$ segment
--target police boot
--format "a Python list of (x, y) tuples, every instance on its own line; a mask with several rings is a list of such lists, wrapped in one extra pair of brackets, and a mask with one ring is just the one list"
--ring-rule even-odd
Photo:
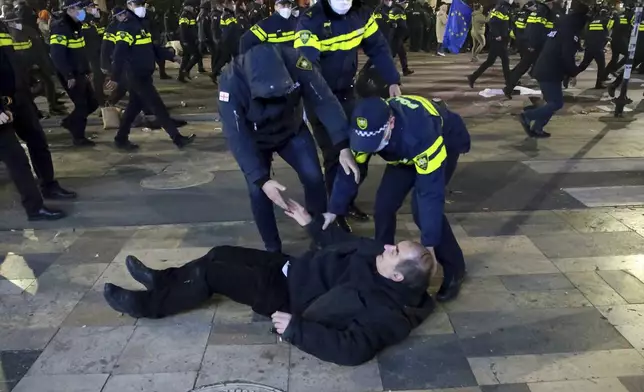
[(123, 313), (135, 318), (139, 318), (144, 317), (142, 296), (146, 294), (146, 292), (139, 292), (127, 290), (110, 283), (106, 283), (104, 287), (104, 292), (103, 294), (106, 301), (112, 308), (118, 312)]
[(185, 72), (181, 71), (180, 70), (177, 80), (182, 83), (187, 83), (186, 76), (187, 76)]
[(170, 76), (165, 72), (161, 73), (160, 72), (160, 76), (159, 74), (161, 80), (167, 80), (171, 79), (171, 76)]
[(471, 87), (469, 88), (474, 88), (474, 86), (475, 80), (473, 75), (469, 75), (467, 76), (468, 84)]
[(441, 302), (445, 302), (453, 299), (457, 296), (460, 291), (461, 286), (466, 274), (464, 272), (446, 280), (444, 280), (439, 290), (436, 295), (437, 301)]
[(73, 141), (73, 145), (77, 147), (91, 147), (95, 146), (96, 143), (91, 140), (86, 138), (87, 137), (83, 137), (81, 138), (74, 138)]
[(352, 204), (349, 208), (348, 213), (348, 217), (349, 217), (357, 221), (368, 221), (369, 219), (369, 215), (358, 208), (356, 205)]
[(39, 210), (33, 213), (28, 213), (28, 221), (38, 221), (47, 220), (49, 221), (58, 220), (66, 217), (66, 214), (62, 211), (50, 208), (46, 206), (42, 206)]
[(593, 89), (602, 90), (606, 88), (606, 87), (602, 82), (598, 80), (595, 85)]
[(41, 185), (41, 193), (44, 199), (54, 199), (58, 200), (67, 199), (73, 199), (77, 198), (77, 194), (75, 192), (64, 189), (60, 185), (56, 180), (46, 185)]
[(152, 290), (158, 282), (159, 278), (159, 271), (154, 270), (147, 267), (138, 259), (132, 255), (126, 256), (126, 266), (128, 271), (133, 278), (138, 282), (142, 284), (148, 290)]
[(135, 144), (128, 140), (119, 140), (115, 139), (114, 142), (115, 147), (120, 150), (127, 151), (134, 151), (139, 149), (139, 145)]
[(179, 148), (182, 148), (192, 143), (196, 137), (195, 133), (190, 135), (191, 136), (184, 136), (180, 134), (176, 136), (173, 139), (174, 144)]

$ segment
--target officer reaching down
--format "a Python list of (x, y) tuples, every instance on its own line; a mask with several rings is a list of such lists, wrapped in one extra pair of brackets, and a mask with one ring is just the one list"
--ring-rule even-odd
[[(358, 165), (366, 165), (370, 155), (378, 154), (388, 163), (377, 191), (374, 212), (376, 240), (388, 244), (393, 244), (396, 228), (396, 214), (408, 193), (413, 189), (412, 208), (414, 220), (421, 233), (421, 243), (435, 252), (438, 261), (444, 268), (444, 281), (437, 295), (439, 301), (448, 301), (458, 294), (465, 272), (463, 255), (444, 213), (444, 189), (454, 172), (460, 154), (468, 152), (470, 148), (470, 137), (462, 118), (442, 105), (421, 97), (403, 95), (386, 101), (377, 97), (366, 98), (358, 103), (351, 118), (350, 145), (355, 154)], [(329, 205), (329, 213), (325, 215), (326, 225), (333, 221), (336, 215), (343, 215), (359, 187), (351, 176), (338, 171)]]
[(302, 98), (310, 106), (324, 123), (333, 144), (340, 150), (340, 162), (346, 173), (353, 172), (352, 181), (359, 182), (358, 168), (348, 147), (346, 130), (348, 124), (342, 108), (317, 70), (308, 59), (298, 55), (294, 49), (283, 45), (261, 44), (236, 57), (220, 77), (219, 100), (218, 104), (223, 126), (223, 131), (232, 153), (244, 174), (250, 194), (252, 213), (267, 251), (281, 253), (281, 242), (276, 224), (272, 202), (285, 210), (289, 208), (280, 193), (286, 188), (270, 177), (272, 156), (276, 152), (296, 171), (304, 189), (307, 210), (315, 214), (321, 214), (326, 211), (327, 199), (322, 175), (314, 141), (303, 120)]

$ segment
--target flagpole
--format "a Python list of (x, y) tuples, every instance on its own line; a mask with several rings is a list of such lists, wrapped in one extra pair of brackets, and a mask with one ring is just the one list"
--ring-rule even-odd
[(636, 46), (642, 14), (643, 0), (638, 0), (638, 2), (635, 10), (634, 23), (630, 38), (628, 49), (628, 56), (627, 61), (624, 67), (624, 71), (623, 80), (621, 86), (620, 95), (612, 100), (615, 105), (614, 117), (622, 117), (625, 105), (632, 103), (632, 100), (628, 98), (627, 94), (628, 90), (628, 85), (630, 80)]

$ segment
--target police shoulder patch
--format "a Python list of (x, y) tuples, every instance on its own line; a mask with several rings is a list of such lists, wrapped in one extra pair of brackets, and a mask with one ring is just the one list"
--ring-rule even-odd
[(299, 35), (299, 37), (302, 43), (305, 44), (308, 42), (311, 36), (310, 32), (306, 31), (301, 31)]
[(119, 35), (121, 38), (125, 38), (127, 34), (126, 32), (120, 32)]
[(64, 39), (64, 37), (60, 35), (56, 36), (56, 41), (58, 42), (62, 42)]
[(363, 117), (358, 117), (356, 120), (356, 125), (357, 125), (359, 129), (364, 130), (367, 128), (368, 124), (367, 119)]
[(414, 160), (416, 164), (420, 169), (424, 171), (427, 170), (428, 166), (428, 162), (427, 155), (423, 153), (415, 158)]
[(302, 56), (300, 56), (296, 63), (296, 67), (303, 70), (311, 71), (312, 69), (312, 64), (309, 60)]

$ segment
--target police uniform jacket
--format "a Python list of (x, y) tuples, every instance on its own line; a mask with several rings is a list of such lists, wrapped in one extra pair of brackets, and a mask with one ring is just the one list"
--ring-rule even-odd
[(30, 69), (37, 64), (38, 56), (33, 45), (32, 41), (26, 32), (8, 27), (8, 31), (13, 40), (14, 58), (19, 69)]
[(585, 16), (578, 14), (570, 14), (563, 17), (558, 28), (550, 32), (547, 36), (546, 42), (533, 68), (532, 75), (535, 79), (541, 82), (559, 82), (563, 81), (565, 77), (575, 77), (580, 71), (575, 61), (575, 56), (579, 43), (579, 34), (582, 30), (585, 23)]
[(528, 8), (523, 8), (518, 11), (515, 17), (513, 25), (513, 30), (516, 40), (521, 41), (525, 39), (525, 30), (527, 25), (527, 21), (528, 17), (531, 12)]
[(101, 51), (102, 37), (106, 28), (100, 27), (98, 19), (88, 14), (83, 22), (82, 21), (81, 27), (83, 36), (85, 39), (86, 48), (86, 52), (88, 56), (99, 56)]
[(198, 40), (198, 31), (196, 17), (196, 13), (184, 9), (181, 14), (179, 20), (179, 24), (180, 40), (182, 44), (187, 45), (195, 45)]
[(142, 76), (148, 77), (154, 72), (157, 60), (172, 60), (174, 56), (171, 51), (153, 43), (151, 35), (145, 28), (142, 19), (137, 17), (135, 14), (128, 10), (126, 19), (118, 25), (116, 36), (116, 40), (111, 70), (111, 75), (114, 80), (121, 80), (122, 74), (126, 68), (129, 75), (133, 77)]
[(249, 181), (261, 186), (269, 179), (269, 169), (261, 157), (260, 151), (276, 151), (290, 139), (299, 132), (309, 132), (303, 124), (302, 99), (313, 108), (327, 130), (334, 144), (340, 146), (348, 146), (347, 119), (339, 102), (333, 95), (321, 75), (308, 59), (298, 54), (293, 48), (282, 45), (261, 44), (253, 47), (245, 53), (238, 56), (224, 70), (219, 80), (219, 100), (218, 105), (224, 132), (230, 149), (244, 174)]
[(585, 37), (585, 41), (586, 47), (602, 51), (607, 42), (610, 28), (612, 25), (612, 20), (607, 16), (598, 16), (590, 21), (586, 30)]
[(86, 54), (86, 43), (82, 31), (81, 23), (76, 22), (65, 13), (62, 17), (56, 20), (51, 24), (50, 47), (50, 55), (56, 69), (66, 80), (75, 79), (76, 77), (88, 75), (90, 71), (89, 63)]
[(15, 95), (16, 89), (16, 77), (12, 59), (13, 53), (13, 39), (9, 33), (8, 28), (4, 22), (0, 21), (0, 112), (8, 111), (9, 100), (12, 100)]
[(380, 4), (375, 8), (373, 12), (373, 16), (375, 19), (378, 26), (378, 30), (380, 30), (386, 39), (389, 40), (389, 28), (388, 17), (391, 7), (387, 7), (385, 4)]
[(254, 46), (264, 42), (283, 45), (292, 46), (295, 39), (295, 35), (296, 19), (292, 16), (287, 19), (283, 18), (279, 13), (275, 13), (269, 17), (260, 21), (243, 34), (240, 43), (240, 53), (244, 53), (249, 49)]
[(198, 35), (198, 42), (210, 43), (214, 42), (214, 40), (211, 29), (210, 10), (202, 7), (197, 17)]
[(525, 32), (528, 44), (528, 46), (538, 51), (542, 48), (545, 43), (547, 34), (554, 28), (552, 12), (544, 3), (536, 2), (536, 10), (530, 13), (527, 19), (527, 23)]
[(404, 40), (409, 35), (409, 31), (407, 23), (407, 17), (404, 8), (398, 4), (394, 4), (389, 12), (388, 17), (388, 22), (390, 29), (390, 36), (391, 42)]
[(626, 11), (615, 15), (612, 20), (612, 24), (611, 45), (613, 48), (617, 47), (617, 48), (626, 50), (631, 32), (632, 27), (630, 21), (632, 17), (632, 12)]
[[(424, 246), (437, 246), (440, 242), (442, 216), (444, 209), (444, 191), (445, 185), (443, 169), (443, 163), (447, 156), (447, 152), (458, 154), (468, 152), (470, 148), (470, 136), (461, 117), (445, 108), (436, 105), (427, 99), (417, 96), (403, 96), (388, 99), (389, 107), (395, 117), (395, 123), (388, 145), (377, 154), (390, 164), (401, 165), (408, 165), (415, 168), (417, 174), (414, 189), (419, 216), (415, 217), (421, 228), (421, 241)], [(357, 193), (358, 186), (352, 176), (339, 171), (335, 181), (329, 205), (329, 211), (338, 215), (345, 215), (350, 202)], [(354, 150), (357, 164), (366, 165), (370, 154)], [(367, 127), (360, 124), (349, 124), (357, 128)]]
[(256, 2), (253, 2), (248, 5), (248, 17), (250, 25), (255, 25), (265, 18), (269, 17), (268, 10), (265, 6)]
[(238, 54), (239, 46), (239, 41), (243, 33), (243, 31), (233, 10), (228, 9), (224, 9), (220, 19), (221, 37), (221, 42), (234, 57)]
[(215, 42), (219, 42), (221, 39), (222, 28), (221, 23), (222, 11), (218, 9), (211, 10), (210, 19), (212, 36)]
[(252, 25), (250, 22), (248, 13), (244, 10), (240, 9), (236, 9), (235, 14), (235, 16), (240, 27), (242, 33), (248, 30)]
[(396, 68), (386, 39), (382, 34), (378, 34), (378, 25), (370, 9), (362, 5), (360, 0), (354, 0), (351, 8), (346, 15), (337, 15), (331, 8), (327, 1), (320, 1), (311, 7), (298, 19), (297, 36), (294, 45), (303, 55), (315, 64), (319, 65), (322, 75), (334, 92), (338, 93), (349, 91), (353, 85), (353, 79), (357, 71), (357, 55), (359, 46), (372, 61), (385, 80), (387, 84), (399, 84), (400, 76)]
[(102, 39), (101, 48), (101, 69), (110, 71), (112, 67), (112, 62), (113, 54), (116, 42), (119, 23), (117, 19), (114, 17), (107, 27)]
[(491, 39), (496, 39), (494, 38), (501, 37), (505, 41), (509, 40), (510, 24), (510, 16), (511, 6), (507, 1), (503, 0), (490, 12), (488, 24), (490, 31), (490, 35)]

